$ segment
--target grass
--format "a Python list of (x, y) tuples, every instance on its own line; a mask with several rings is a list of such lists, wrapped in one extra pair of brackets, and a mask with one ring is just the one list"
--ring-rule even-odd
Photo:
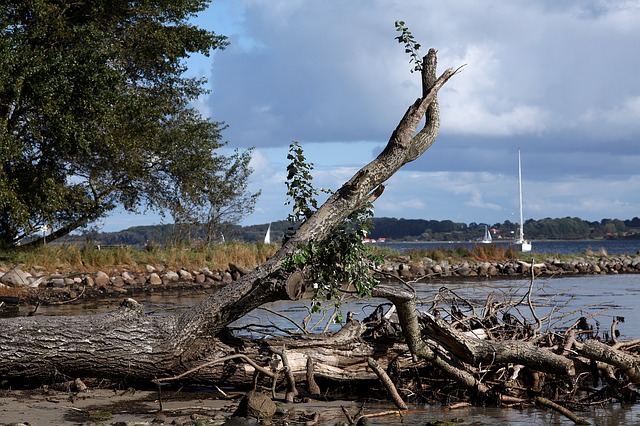
[(8, 270), (18, 265), (26, 271), (33, 269), (39, 270), (45, 273), (67, 273), (73, 271), (95, 272), (99, 270), (107, 272), (113, 270), (143, 271), (147, 264), (155, 266), (162, 265), (169, 269), (177, 270), (181, 268), (196, 270), (205, 267), (212, 269), (227, 269), (229, 263), (235, 263), (248, 268), (252, 268), (262, 263), (275, 253), (279, 247), (275, 245), (255, 244), (234, 241), (229, 243), (200, 247), (176, 247), (141, 250), (125, 247), (117, 247), (99, 250), (94, 248), (84, 248), (78, 245), (47, 245), (32, 251), (13, 250), (0, 253), (0, 270)]
[[(262, 263), (274, 254), (279, 247), (274, 244), (270, 245), (232, 241), (227, 243), (200, 247), (185, 247), (151, 248), (147, 250), (140, 250), (127, 247), (118, 247), (99, 250), (95, 248), (84, 248), (78, 245), (60, 245), (52, 244), (29, 251), (16, 250), (0, 252), (0, 271), (6, 271), (18, 265), (26, 271), (37, 270), (47, 274), (75, 272), (119, 271), (126, 270), (134, 272), (142, 272), (148, 264), (154, 266), (161, 265), (168, 269), (177, 270), (181, 268), (196, 270), (205, 267), (214, 270), (228, 269), (229, 263), (234, 263), (248, 268), (252, 268)], [(490, 244), (475, 246), (469, 249), (459, 246), (455, 248), (413, 249), (402, 254), (411, 261), (418, 262), (426, 258), (438, 262), (445, 260), (452, 262), (467, 260), (501, 262), (524, 257), (522, 253), (518, 253), (510, 247)], [(398, 251), (380, 246), (372, 246), (373, 253), (387, 259), (396, 260), (401, 256)], [(540, 255), (541, 259), (546, 258), (571, 259), (577, 255)], [(607, 257), (604, 251), (594, 252), (589, 250), (582, 254), (591, 257)], [(526, 257), (529, 261), (533, 256), (527, 253)]]

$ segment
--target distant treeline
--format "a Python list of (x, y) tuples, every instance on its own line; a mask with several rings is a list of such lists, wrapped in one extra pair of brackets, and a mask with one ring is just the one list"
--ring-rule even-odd
[[(473, 222), (469, 224), (455, 222), (448, 220), (439, 221), (435, 220), (380, 218), (375, 218), (373, 222), (374, 226), (371, 237), (375, 239), (382, 238), (399, 241), (469, 241), (482, 239), (485, 226), (489, 228), (494, 239), (509, 239), (514, 238), (519, 224), (508, 221), (493, 224), (477, 223)], [(526, 238), (534, 240), (569, 240), (615, 238), (640, 238), (640, 218), (635, 217), (631, 220), (603, 219), (599, 222), (591, 222), (576, 218), (567, 217), (555, 219), (547, 218), (539, 220), (528, 219), (524, 225), (524, 231)]]
[[(471, 241), (481, 239), (486, 225), (490, 229), (494, 239), (512, 239), (517, 231), (517, 224), (507, 221), (493, 224), (477, 223), (473, 222), (469, 224), (455, 222), (448, 220), (399, 219), (393, 218), (374, 218), (370, 237), (374, 239), (384, 238), (388, 241)], [(629, 238), (640, 239), (640, 218), (636, 217), (630, 220), (604, 219), (598, 222), (591, 222), (576, 218), (565, 217), (556, 219), (526, 220), (524, 227), (526, 238), (534, 240), (570, 240), (616, 238)], [(174, 224), (170, 225), (136, 226), (117, 232), (90, 232), (66, 237), (62, 242), (101, 245), (131, 245), (135, 246), (175, 244), (205, 244), (204, 229), (194, 225)], [(247, 226), (228, 225), (221, 231), (215, 242), (238, 240), (253, 242), (263, 241), (269, 224)], [(271, 241), (276, 243), (282, 240), (290, 225), (288, 221), (279, 221), (271, 223)]]

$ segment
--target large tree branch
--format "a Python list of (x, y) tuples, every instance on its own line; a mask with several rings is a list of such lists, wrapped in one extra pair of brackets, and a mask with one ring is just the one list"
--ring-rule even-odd
[[(287, 293), (283, 285), (290, 273), (281, 269), (281, 262), (301, 244), (323, 240), (352, 212), (366, 203), (372, 193), (406, 163), (415, 159), (434, 143), (439, 127), (439, 116), (436, 94), (457, 71), (451, 68), (436, 78), (436, 50), (431, 48), (424, 59), (423, 76), (423, 96), (419, 98), (410, 106), (393, 133), (386, 147), (379, 156), (360, 170), (325, 202), (314, 214), (301, 225), (293, 237), (287, 241), (273, 257), (237, 282), (226, 287), (214, 297), (208, 299), (193, 309), (183, 314), (179, 320), (180, 328), (175, 340), (183, 347), (196, 348), (201, 345), (194, 345), (195, 341), (216, 334), (232, 321), (264, 303), (283, 298)], [(414, 137), (417, 127), (431, 104), (436, 104), (430, 111), (425, 129), (431, 130), (421, 132)], [(223, 305), (219, 304), (220, 299), (227, 302)]]

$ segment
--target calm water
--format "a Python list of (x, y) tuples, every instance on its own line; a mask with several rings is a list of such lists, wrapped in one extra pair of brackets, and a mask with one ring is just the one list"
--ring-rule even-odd
[[(568, 318), (556, 313), (553, 320), (545, 322), (545, 327), (565, 327), (582, 315), (595, 315), (602, 329), (609, 329), (613, 316), (624, 316), (626, 321), (618, 326), (622, 340), (640, 338), (640, 274), (625, 274), (537, 279), (534, 284), (535, 299), (546, 306), (537, 308), (538, 316), (546, 315), (552, 312), (573, 312)], [(572, 425), (569, 420), (550, 411), (530, 409), (523, 410), (470, 407), (453, 411), (447, 411), (438, 406), (414, 406), (403, 418), (384, 417), (370, 422), (377, 425), (403, 424), (412, 426), (423, 425), (428, 421), (461, 418), (467, 422), (476, 421), (484, 425)], [(451, 283), (440, 281), (415, 285), (420, 298), (428, 308), (434, 295), (441, 291), (452, 291), (461, 297), (482, 304), (490, 293), (518, 299), (528, 290), (529, 281), (525, 279), (511, 280), (497, 280), (476, 279)], [(208, 296), (207, 292), (200, 294), (186, 293), (181, 295), (173, 293), (169, 295), (156, 294), (136, 297), (151, 315), (161, 315), (182, 310)], [(578, 414), (595, 424), (604, 426), (640, 424), (640, 404), (625, 406), (615, 405), (606, 409), (595, 409)], [(77, 305), (71, 304), (39, 308), (36, 315), (86, 315), (116, 309), (121, 300), (101, 300)], [(265, 325), (271, 323), (285, 329), (296, 330), (292, 325), (281, 317), (263, 310), (256, 310), (245, 317), (237, 325), (260, 322)], [(308, 301), (280, 302), (269, 304), (267, 308), (281, 312), (299, 321), (308, 314)], [(371, 299), (348, 302), (342, 311), (354, 311), (357, 319), (362, 319), (384, 300)], [(366, 412), (384, 411), (392, 406), (372, 406)], [(317, 331), (328, 322), (316, 317), (309, 324), (318, 323)], [(322, 424), (334, 424), (336, 419), (343, 418), (337, 409), (332, 422)], [(12, 314), (26, 314), (29, 309), (25, 309)], [(521, 313), (528, 315), (526, 308)], [(325, 414), (333, 413), (329, 408)], [(552, 295), (560, 295), (551, 299)]]
[[(586, 240), (582, 241), (533, 241), (532, 253), (555, 254), (570, 254), (583, 253), (587, 251), (598, 252), (602, 250), (609, 254), (635, 254), (639, 252), (640, 248), (640, 240)], [(402, 252), (411, 249), (435, 249), (439, 248), (454, 249), (457, 247), (471, 248), (479, 243), (472, 242), (424, 242), (394, 243), (390, 242), (388, 243), (376, 243), (381, 247), (388, 247)], [(498, 241), (494, 241), (495, 245), (506, 247), (510, 244), (506, 241)]]

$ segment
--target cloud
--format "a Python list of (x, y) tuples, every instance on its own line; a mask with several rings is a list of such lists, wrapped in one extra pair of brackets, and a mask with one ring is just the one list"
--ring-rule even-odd
[(204, 65), (200, 57), (190, 70), (195, 76), (210, 68), (211, 95), (195, 104), (205, 114), (230, 125), (224, 134), (231, 147), (255, 147), (253, 188), (264, 190), (258, 212), (246, 222), (263, 223), (285, 217), (283, 184), (287, 147), (292, 140), (299, 140), (315, 167), (316, 185), (336, 188), (383, 148), (407, 108), (421, 93), (419, 74), (411, 73), (407, 55), (395, 40), (394, 20), (403, 19), (425, 51), (430, 47), (438, 48), (439, 70), (467, 64), (440, 92), (441, 132), (436, 144), (421, 158), (402, 168), (377, 203), (376, 214), (493, 223), (511, 218), (516, 209), (516, 148), (522, 147), (526, 193), (524, 214), (534, 218), (576, 216), (597, 220), (603, 217), (631, 218), (640, 210), (639, 172), (640, 108), (640, 4), (637, 0), (489, 1), (463, 0), (378, 0), (341, 2), (289, 0), (216, 0), (197, 23), (230, 37), (231, 45)]

